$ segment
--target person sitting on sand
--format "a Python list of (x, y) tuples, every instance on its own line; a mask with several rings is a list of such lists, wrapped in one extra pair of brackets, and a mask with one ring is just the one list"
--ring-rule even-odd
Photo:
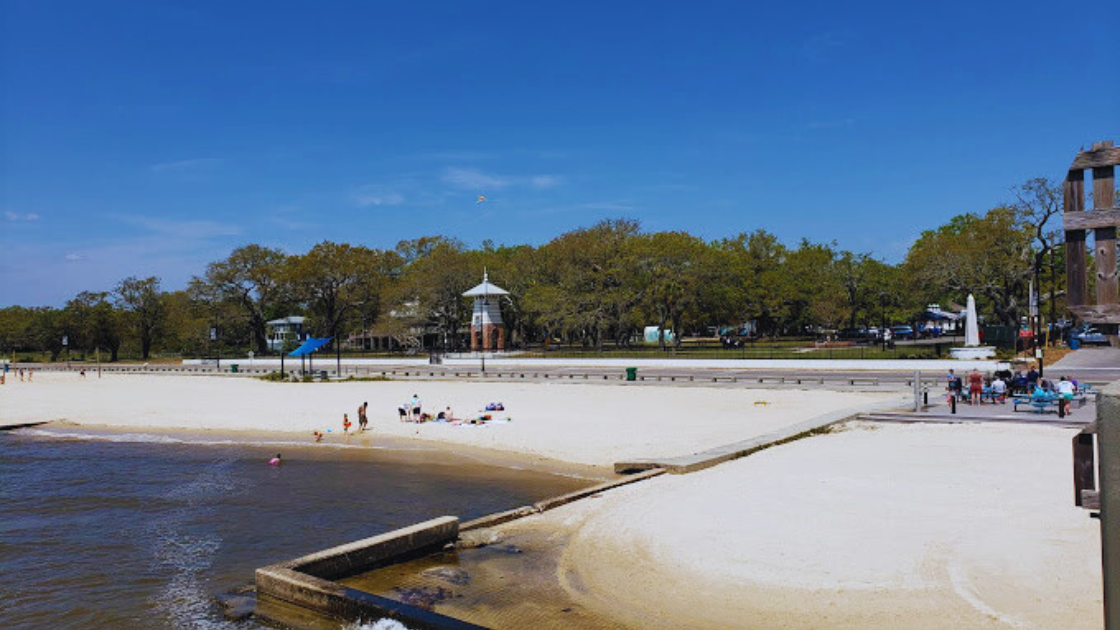
[(451, 406), (447, 406), (444, 411), (439, 412), (436, 418), (450, 422), (455, 420)]
[(348, 417), (348, 414), (344, 413), (344, 417), (343, 422), (344, 433), (348, 433), (348, 431), (352, 424)]
[(316, 443), (317, 443), (321, 442), (323, 438), (323, 434), (321, 431), (315, 430), (314, 432), (313, 430), (313, 435)]
[(277, 455), (269, 461), (269, 465), (274, 466), (278, 466), (282, 465), (282, 458), (280, 453), (277, 453)]

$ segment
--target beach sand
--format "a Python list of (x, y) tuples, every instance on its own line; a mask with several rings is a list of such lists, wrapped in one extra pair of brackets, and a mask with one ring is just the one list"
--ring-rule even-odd
[[(0, 424), (62, 420), (79, 424), (139, 428), (267, 432), (309, 436), (313, 430), (329, 431), (328, 440), (342, 439), (342, 415), (347, 413), (357, 429), (357, 405), (368, 401), (371, 430), (361, 437), (376, 442), (378, 436), (415, 439), (489, 449), (578, 464), (605, 467), (626, 459), (683, 455), (761, 435), (830, 412), (848, 408), (854, 412), (899, 396), (891, 393), (843, 393), (820, 390), (771, 390), (720, 388), (698, 386), (672, 387), (615, 385), (421, 381), (314, 383), (271, 383), (249, 378), (207, 376), (91, 375), (81, 380), (77, 374), (40, 372), (33, 383), (10, 383), (0, 390)], [(488, 402), (501, 401), (507, 410), (491, 413), (498, 422), (482, 426), (400, 423), (397, 407), (418, 393), (426, 412), (433, 413), (450, 405), (457, 416), (477, 416)]]
[(567, 539), (556, 577), (577, 604), (632, 628), (863, 629), (1005, 628), (1071, 630), (1102, 628), (1099, 523), (1073, 504), (1070, 476), (1070, 430), (1050, 427), (971, 425), (878, 425), (851, 422), (840, 431), (787, 444), (693, 474), (659, 477), (494, 529), (502, 538), (528, 534)]

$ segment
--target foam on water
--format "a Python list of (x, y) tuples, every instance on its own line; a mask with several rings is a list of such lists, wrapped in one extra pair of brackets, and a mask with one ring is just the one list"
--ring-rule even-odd
[(358, 622), (345, 627), (343, 630), (409, 630), (406, 626), (397, 621), (389, 619), (382, 619), (375, 622)]
[(202, 513), (213, 512), (215, 503), (211, 499), (219, 493), (236, 491), (240, 483), (231, 472), (232, 460), (216, 462), (200, 472), (194, 479), (169, 491), (167, 496), (179, 502), (179, 506), (150, 524), (147, 537), (151, 554), (156, 562), (172, 570), (174, 576), (154, 598), (173, 628), (197, 630), (225, 630), (235, 626), (212, 615), (213, 600), (204, 583), (203, 575), (210, 567), (223, 542), (221, 536), (207, 528), (192, 527), (192, 521)]
[(216, 446), (303, 447), (313, 446), (318, 448), (389, 450), (417, 452), (436, 450), (431, 448), (417, 447), (408, 447), (335, 443), (331, 442), (315, 443), (310, 440), (270, 440), (248, 439), (240, 440), (230, 439), (180, 438), (166, 435), (146, 433), (95, 433), (54, 429), (17, 429), (16, 434), (60, 440), (82, 440), (121, 443), (143, 443), (189, 445)]

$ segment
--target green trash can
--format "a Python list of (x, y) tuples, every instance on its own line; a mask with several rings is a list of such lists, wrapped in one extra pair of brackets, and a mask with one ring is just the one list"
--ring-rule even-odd
[(239, 371), (239, 364), (231, 364), (231, 373), (238, 373)]
[(637, 367), (627, 367), (626, 370), (626, 381), (637, 381)]

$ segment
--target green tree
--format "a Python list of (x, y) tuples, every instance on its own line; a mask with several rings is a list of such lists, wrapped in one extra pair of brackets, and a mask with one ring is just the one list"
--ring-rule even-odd
[(246, 317), (252, 337), (252, 342), (258, 353), (268, 352), (266, 323), (271, 317), (278, 314), (277, 310), (289, 297), (286, 292), (287, 286), (283, 281), (284, 268), (288, 258), (281, 250), (251, 244), (234, 249), (226, 259), (210, 263), (202, 280), (212, 288), (213, 293), (238, 305)]
[(84, 352), (94, 352), (101, 348), (109, 353), (109, 360), (114, 362), (118, 360), (124, 333), (124, 324), (122, 315), (112, 303), (110, 293), (83, 291), (69, 301), (63, 311), (63, 316), (71, 347), (80, 349)]
[(385, 253), (363, 247), (325, 241), (316, 245), (304, 255), (290, 257), (285, 275), (293, 288), (295, 296), (306, 305), (313, 318), (313, 324), (324, 334), (338, 338), (348, 320), (370, 304), (379, 303), (384, 288), (383, 267)]
[(162, 294), (160, 290), (160, 280), (156, 276), (143, 279), (130, 277), (121, 281), (115, 291), (117, 306), (127, 314), (127, 319), (136, 332), (140, 343), (142, 359), (147, 360), (150, 356), (154, 342), (167, 315)]

